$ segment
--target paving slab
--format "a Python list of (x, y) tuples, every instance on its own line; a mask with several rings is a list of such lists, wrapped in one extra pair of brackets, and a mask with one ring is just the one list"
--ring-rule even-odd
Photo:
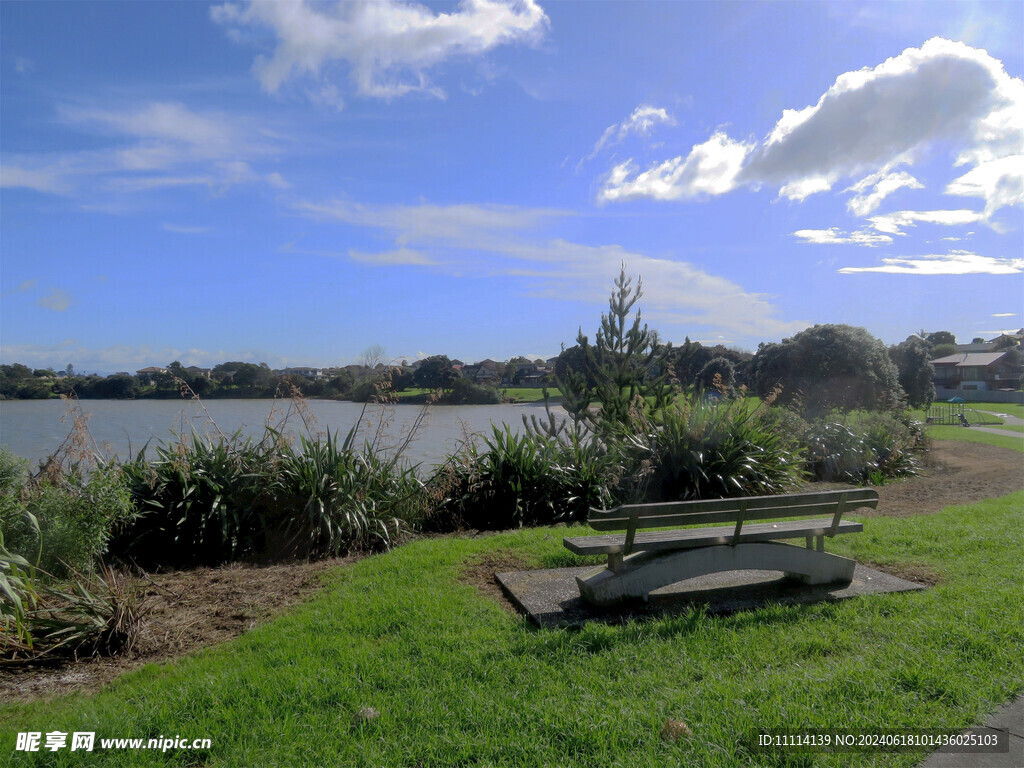
[(1008, 751), (992, 752), (959, 753), (943, 749), (936, 751), (920, 764), (918, 768), (1024, 768), (1024, 695), (1002, 707), (987, 718), (984, 725), (964, 731), (984, 735), (997, 734), (1008, 743)]
[(515, 605), (540, 627), (574, 627), (592, 621), (618, 623), (637, 617), (677, 613), (702, 604), (709, 613), (730, 613), (757, 608), (770, 603), (805, 604), (840, 600), (874, 594), (923, 590), (926, 586), (858, 564), (849, 586), (823, 585), (810, 586), (788, 579), (774, 571), (750, 571), (717, 573), (686, 580), (652, 592), (648, 602), (636, 601), (612, 608), (601, 608), (587, 604), (580, 598), (576, 577), (595, 571), (594, 566), (513, 572), (496, 574), (496, 578)]

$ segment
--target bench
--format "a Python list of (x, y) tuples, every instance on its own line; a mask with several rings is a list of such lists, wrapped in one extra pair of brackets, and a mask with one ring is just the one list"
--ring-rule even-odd
[[(591, 509), (587, 522), (599, 531), (625, 531), (614, 534), (564, 538), (564, 546), (578, 555), (607, 555), (607, 565), (576, 579), (583, 599), (597, 605), (610, 605), (629, 598), (647, 599), (650, 591), (696, 576), (734, 570), (778, 570), (807, 584), (850, 584), (856, 561), (824, 552), (824, 537), (863, 531), (862, 523), (841, 519), (844, 513), (863, 507), (876, 508), (878, 493), (870, 488), (827, 492), (695, 501), (624, 505), (608, 510)], [(804, 537), (806, 546), (797, 546), (779, 541)], [(713, 527), (658, 530), (651, 529), (709, 524)]]

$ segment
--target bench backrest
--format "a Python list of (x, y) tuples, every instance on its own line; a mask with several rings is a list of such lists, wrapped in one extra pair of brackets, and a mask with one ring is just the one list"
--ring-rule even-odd
[(606, 510), (591, 508), (588, 521), (593, 528), (604, 531), (626, 530), (626, 552), (630, 551), (636, 531), (649, 528), (678, 527), (698, 524), (735, 524), (734, 536), (738, 539), (742, 525), (746, 522), (793, 517), (819, 517), (829, 515), (833, 516), (830, 532), (834, 533), (844, 512), (861, 507), (877, 507), (878, 493), (870, 488), (813, 493), (645, 504), (629, 504)]

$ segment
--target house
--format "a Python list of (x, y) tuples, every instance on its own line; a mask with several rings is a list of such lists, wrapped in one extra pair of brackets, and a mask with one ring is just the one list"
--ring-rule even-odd
[(499, 384), (501, 380), (499, 372), (499, 364), (491, 359), (487, 359), (473, 365), (464, 365), (461, 370), (461, 375), (477, 384), (495, 386)]
[(195, 366), (189, 366), (183, 369), (194, 378), (202, 377), (203, 378), (209, 379), (211, 376), (212, 369)]
[(281, 369), (281, 375), (296, 375), (311, 380), (315, 380), (324, 378), (324, 373), (322, 368), (306, 366), (298, 366)]
[(144, 379), (147, 384), (152, 384), (152, 377), (156, 374), (163, 374), (167, 373), (167, 368), (152, 366), (135, 371), (140, 381)]
[(937, 388), (952, 389), (967, 391), (975, 390), (979, 391), (1020, 388), (1021, 378), (1021, 366), (1016, 363), (1016, 355), (1011, 355), (1006, 351), (999, 352), (961, 352), (931, 361), (935, 370), (934, 381)]

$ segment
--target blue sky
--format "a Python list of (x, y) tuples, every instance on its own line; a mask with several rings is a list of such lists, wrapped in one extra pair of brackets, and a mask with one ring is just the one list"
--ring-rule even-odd
[(644, 282), (643, 318), (665, 338), (755, 348), (821, 322), (858, 324), (891, 344), (921, 330), (950, 330), (965, 341), (1024, 326), (1024, 3), (501, 2), (332, 4), (239, 2), (0, 2), (0, 361), (108, 372), (169, 363), (208, 365), (227, 360), (326, 365), (353, 363), (369, 345), (381, 344), (393, 360), (441, 353), (468, 361), (554, 355), (582, 329), (593, 333), (621, 262)]

